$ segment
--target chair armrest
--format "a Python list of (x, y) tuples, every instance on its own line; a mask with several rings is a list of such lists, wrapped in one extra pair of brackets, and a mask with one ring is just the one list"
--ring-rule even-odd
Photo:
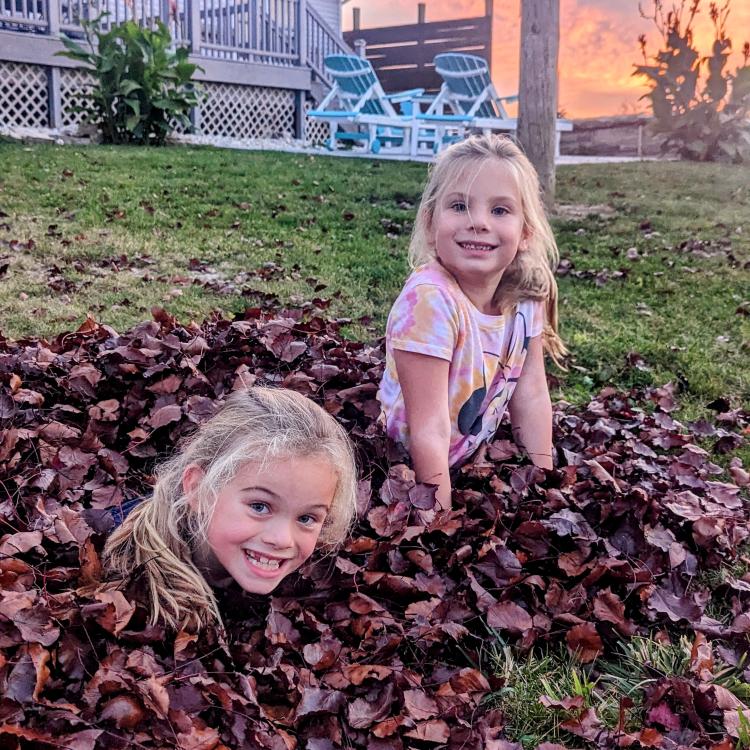
[(307, 116), (309, 117), (325, 119), (335, 119), (333, 118), (341, 119), (348, 118), (352, 119), (356, 117), (357, 113), (353, 111), (335, 110), (311, 110), (307, 112)]
[(474, 122), (474, 118), (465, 115), (443, 114), (423, 114), (418, 116), (418, 121), (433, 122), (456, 123), (471, 124)]
[(424, 94), (424, 88), (414, 89), (385, 95), (387, 99), (392, 102), (399, 103), (403, 101), (411, 100), (420, 97)]
[(497, 97), (500, 101), (511, 102), (517, 102), (519, 98), (518, 94), (514, 95), (502, 96)]

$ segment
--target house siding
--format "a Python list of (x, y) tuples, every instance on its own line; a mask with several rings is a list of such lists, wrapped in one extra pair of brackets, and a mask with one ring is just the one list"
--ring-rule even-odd
[(324, 19), (329, 26), (340, 35), (341, 31), (341, 11), (340, 0), (309, 0), (310, 5), (314, 7)]

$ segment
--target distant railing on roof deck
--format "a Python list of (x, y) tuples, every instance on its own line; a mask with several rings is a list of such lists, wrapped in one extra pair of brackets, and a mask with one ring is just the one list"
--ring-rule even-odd
[[(307, 9), (307, 0), (196, 0), (168, 0), (38, 0), (0, 0), (0, 29), (54, 35), (60, 32), (73, 36), (82, 36), (81, 20), (91, 20), (102, 12), (109, 12), (102, 23), (104, 28), (128, 20), (134, 20), (145, 25), (153, 25), (159, 18), (168, 26), (176, 44), (189, 45), (196, 55), (230, 60), (290, 66), (308, 63), (300, 59), (300, 7)], [(308, 36), (311, 32), (329, 50), (335, 46), (319, 28), (319, 18), (315, 13), (308, 25)], [(330, 52), (320, 53), (314, 44), (308, 44), (306, 51), (321, 59)], [(192, 29), (200, 27), (200, 39), (193, 39)], [(310, 20), (309, 11), (303, 15)]]

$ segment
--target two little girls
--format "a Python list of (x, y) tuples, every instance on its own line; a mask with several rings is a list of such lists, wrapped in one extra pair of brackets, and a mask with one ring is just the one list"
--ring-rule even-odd
[[(507, 409), (517, 441), (539, 467), (552, 467), (551, 407), (544, 369), (544, 351), (557, 361), (566, 352), (557, 332), (557, 289), (551, 266), (558, 251), (541, 203), (538, 179), (529, 161), (509, 138), (482, 135), (454, 145), (440, 155), (432, 171), (419, 208), (410, 249), (413, 272), (391, 310), (386, 331), (386, 369), (379, 393), (388, 434), (409, 448), (418, 481), (437, 484), (437, 501), (443, 509), (451, 508), (451, 470), (492, 437)], [(184, 448), (158, 470), (154, 496), (134, 509), (106, 543), (105, 560), (110, 571), (125, 577), (135, 572), (146, 576), (153, 619), (174, 627), (221, 622), (213, 588), (234, 581), (247, 591), (264, 595), (308, 559), (317, 545), (333, 547), (344, 538), (355, 512), (356, 474), (351, 444), (341, 426), (316, 404), (291, 391), (254, 388), (231, 395), (216, 416), (202, 426)]]

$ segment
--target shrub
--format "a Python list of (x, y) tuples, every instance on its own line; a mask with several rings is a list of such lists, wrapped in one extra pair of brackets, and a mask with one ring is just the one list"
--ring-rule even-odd
[(99, 127), (104, 143), (122, 144), (161, 145), (176, 124), (190, 130), (189, 112), (199, 101), (198, 91), (191, 79), (198, 66), (188, 62), (188, 49), (181, 47), (172, 48), (170, 30), (159, 20), (155, 29), (145, 28), (132, 21), (112, 26), (108, 31), (102, 31), (101, 20), (108, 14), (101, 14), (95, 20), (82, 22), (89, 51), (63, 34), (62, 40), (66, 49), (57, 54), (88, 64), (87, 70), (93, 74), (95, 83), (83, 96), (83, 102), (76, 108), (85, 113), (86, 119)]
[(710, 56), (701, 57), (693, 42), (693, 22), (700, 9), (701, 0), (691, 0), (688, 8), (685, 0), (664, 15), (662, 0), (653, 0), (653, 16), (645, 16), (654, 21), (662, 36), (664, 47), (652, 59), (653, 64), (648, 64), (645, 35), (638, 37), (644, 57), (644, 65), (636, 65), (634, 74), (648, 78), (651, 89), (643, 98), (650, 98), (654, 119), (654, 131), (665, 136), (663, 150), (675, 149), (681, 157), (701, 161), (729, 160), (738, 163), (750, 159), (750, 45), (746, 42), (743, 48), (744, 63), (733, 73), (726, 70), (732, 43), (726, 32), (726, 23), (729, 12), (729, 0), (720, 7), (714, 2), (710, 2), (710, 16), (714, 26), (714, 39)]

